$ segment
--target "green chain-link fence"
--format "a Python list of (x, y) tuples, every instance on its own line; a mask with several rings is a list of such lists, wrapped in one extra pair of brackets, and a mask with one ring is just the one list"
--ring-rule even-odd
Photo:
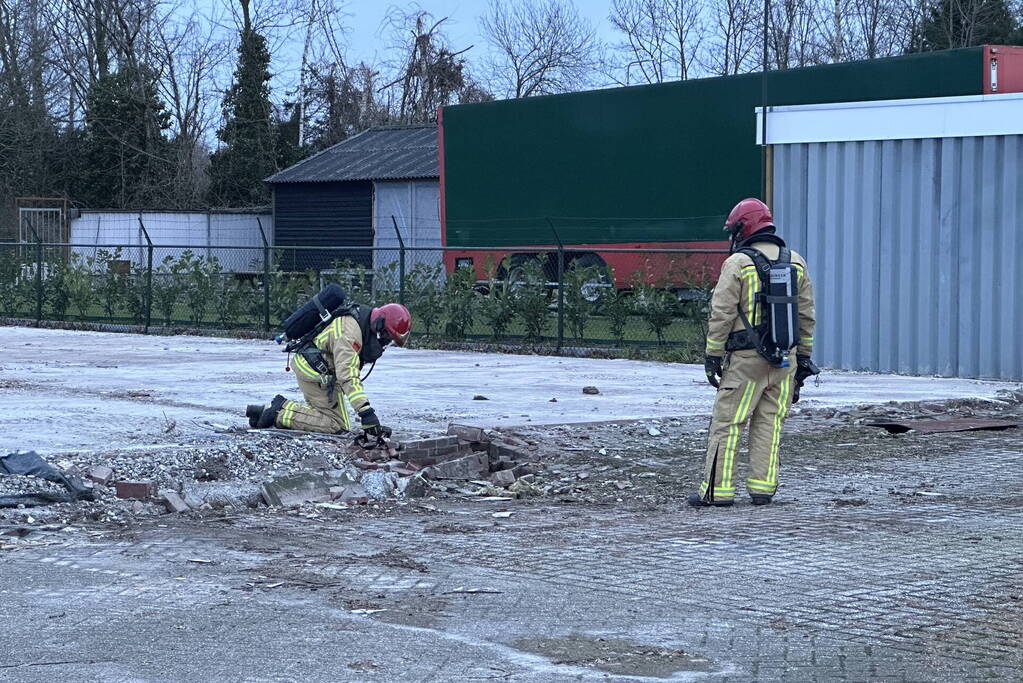
[(354, 300), (372, 305), (396, 300), (408, 306), (415, 319), (414, 334), (423, 343), (466, 341), (537, 347), (604, 347), (622, 353), (641, 348), (657, 348), (681, 358), (697, 359), (702, 352), (708, 295), (724, 253), (720, 250), (679, 250), (477, 249), (337, 247), (112, 245), (37, 243), (0, 243), (0, 317), (139, 325), (146, 331), (158, 327), (271, 330), (327, 282), (340, 283)]

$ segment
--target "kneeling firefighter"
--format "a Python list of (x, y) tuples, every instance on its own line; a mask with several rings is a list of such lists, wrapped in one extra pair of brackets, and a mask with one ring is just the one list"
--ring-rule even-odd
[(390, 430), (382, 426), (364, 391), (360, 369), (375, 364), (388, 344), (404, 346), (411, 332), (412, 320), (409, 312), (403, 305), (391, 303), (375, 308), (350, 302), (341, 288), (333, 284), (327, 286), (283, 323), (284, 333), (277, 338), (278, 343), (286, 343), (285, 351), (296, 354), (292, 364), (305, 402), (291, 401), (278, 394), (269, 405), (249, 405), (246, 413), (253, 428), (274, 427), (324, 433), (340, 433), (351, 431), (351, 421), (341, 396), (345, 397), (358, 415), (366, 434), (379, 437), (388, 435)]
[(713, 293), (705, 354), (705, 369), (708, 381), (717, 391), (706, 456), (704, 479), (698, 493), (691, 494), (687, 502), (694, 507), (733, 505), (735, 493), (735, 457), (744, 427), (749, 424), (749, 474), (745, 485), (754, 505), (769, 504), (778, 487), (779, 443), (783, 423), (792, 402), (798, 401), (799, 390), (807, 378), (820, 372), (811, 360), (815, 319), (813, 292), (805, 261), (777, 235), (770, 209), (758, 199), (745, 199), (735, 206), (727, 218), (724, 229), (730, 233), (732, 253), (724, 263)]

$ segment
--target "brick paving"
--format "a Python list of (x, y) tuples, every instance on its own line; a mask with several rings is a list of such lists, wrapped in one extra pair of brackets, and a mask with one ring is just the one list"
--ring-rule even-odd
[[(132, 539), (62, 533), (41, 535), (40, 545), (0, 554), (0, 605), (11, 618), (0, 636), (0, 651), (8, 652), (0, 680), (176, 680), (201, 674), (212, 680), (638, 680), (585, 663), (553, 662), (515, 645), (530, 637), (580, 635), (628, 640), (642, 646), (675, 648), (710, 661), (709, 672), (680, 671), (683, 680), (852, 681), (1022, 680), (1023, 670), (1023, 496), (1019, 490), (1023, 450), (1012, 432), (945, 435), (921, 442), (892, 440), (883, 452), (847, 450), (790, 458), (778, 504), (758, 509), (744, 503), (722, 510), (554, 504), (548, 501), (506, 505), (513, 517), (494, 520), (492, 502), (450, 504), (441, 510), (331, 521), (293, 516), (246, 515), (224, 524), (189, 522), (143, 528)], [(367, 616), (351, 613), (361, 605), (384, 610)]]

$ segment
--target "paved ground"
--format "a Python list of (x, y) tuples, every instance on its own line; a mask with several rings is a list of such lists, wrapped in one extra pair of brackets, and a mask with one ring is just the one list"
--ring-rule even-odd
[[(207, 520), (163, 517), (136, 529), (87, 527), (34, 534), (0, 555), (0, 600), (6, 619), (0, 634), (0, 680), (310, 680), (397, 681), (509, 680), (522, 681), (677, 679), (831, 681), (1019, 680), (1023, 672), (1023, 499), (1018, 486), (1023, 454), (1017, 436), (1004, 433), (882, 437), (849, 427), (829, 430), (830, 453), (814, 449), (822, 435), (807, 433), (786, 437), (785, 485), (774, 507), (695, 511), (674, 505), (571, 505), (552, 500), (411, 506), (399, 514), (339, 512), (329, 520), (246, 512)], [(500, 509), (514, 512), (507, 520), (491, 516)]]
[[(241, 412), (247, 403), (267, 401), (278, 392), (297, 397), (294, 377), (284, 371), (286, 357), (273, 342), (180, 336), (170, 337), (9, 327), (0, 327), (0, 452), (31, 448), (45, 454), (160, 443), (166, 423), (173, 420), (184, 437), (206, 432), (191, 424), (197, 417), (227, 424), (243, 424)], [(489, 426), (709, 414), (713, 398), (700, 367), (650, 362), (389, 349), (367, 382), (367, 390), (381, 417), (401, 432), (443, 431), (448, 422), (472, 421)], [(804, 392), (804, 407), (839, 406), (879, 399), (902, 401), (993, 395), (1007, 383), (828, 372), (822, 385)], [(583, 395), (581, 389), (589, 384), (599, 387), (601, 395)], [(488, 401), (472, 400), (476, 395), (487, 396)]]
[[(938, 681), (1023, 679), (1023, 447), (1016, 432), (888, 436), (841, 418), (794, 417), (783, 441), (783, 489), (771, 507), (696, 511), (679, 505), (699, 469), (709, 391), (692, 383), (700, 369), (655, 364), (420, 352), (391, 355), (370, 381), (383, 411), (402, 416), (405, 431), (430, 431), (462, 414), (481, 422), (583, 420), (597, 407), (603, 418), (669, 414), (672, 400), (684, 408), (661, 435), (639, 444), (624, 430), (580, 427), (593, 436), (556, 466), (571, 477), (592, 458), (589, 492), (515, 501), (424, 500), (396, 508), (279, 512), (252, 510), (129, 518), (126, 524), (87, 522), (41, 529), (28, 510), (0, 519), (0, 680), (477, 681), (483, 680)], [(230, 423), (234, 404), (275, 390), (280, 355), (253, 342), (0, 329), (5, 355), (0, 373), (0, 452), (13, 445), (53, 451), (144, 448), (160, 453), (163, 413), (182, 424), (215, 413)], [(812, 394), (819, 407), (879, 398), (990, 396), (1004, 384), (834, 374)], [(599, 463), (630, 464), (641, 463), (620, 497), (593, 494)], [(603, 387), (597, 404), (575, 396), (584, 383)], [(421, 397), (447, 380), (454, 387), (431, 404)], [(534, 429), (556, 451), (565, 433)], [(1021, 405), (1004, 404), (1005, 418), (1023, 419)], [(472, 402), (481, 381), (493, 400)], [(674, 383), (654, 383), (671, 371)]]

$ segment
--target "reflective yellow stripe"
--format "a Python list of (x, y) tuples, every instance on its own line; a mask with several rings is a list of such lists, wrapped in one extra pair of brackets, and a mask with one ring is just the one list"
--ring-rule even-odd
[(772, 439), (769, 454), (768, 472), (767, 481), (776, 484), (778, 469), (778, 456), (782, 426), (790, 404), (790, 395), (792, 379), (792, 374), (788, 374), (781, 384), (778, 400), (778, 404), (773, 426)]
[(342, 422), (345, 431), (351, 431), (351, 424), (349, 415), (347, 409), (343, 400), (338, 400), (338, 409)]
[(298, 404), (296, 402), (288, 400), (290, 401), (286, 401), (279, 414), (278, 418), (281, 425), (290, 429), (292, 422), (295, 408)]
[(720, 349), (724, 347), (725, 343), (724, 341), (719, 342), (712, 340), (708, 338), (706, 342), (706, 347), (712, 349)]
[(754, 484), (750, 482), (747, 482), (747, 489), (751, 491), (764, 492), (772, 495), (776, 492), (776, 487), (772, 485), (764, 485)]
[(352, 358), (349, 367), (349, 375), (351, 383), (352, 393), (349, 395), (354, 395), (363, 392), (363, 389), (359, 375), (359, 356), (357, 352)]
[[(730, 497), (734, 496), (735, 491), (734, 487), (729, 488), (719, 487), (714, 487), (714, 495), (716, 499), (719, 496)], [(699, 491), (701, 496), (705, 495), (710, 487), (707, 481), (702, 481)]]
[(743, 273), (742, 277), (746, 278), (747, 282), (747, 293), (748, 299), (746, 309), (747, 313), (747, 317), (751, 325), (755, 325), (759, 323), (759, 310), (755, 305), (756, 295), (760, 288), (760, 280), (758, 275), (754, 269), (751, 273)]
[(295, 360), (293, 365), (296, 370), (304, 376), (310, 379), (319, 381), (320, 375), (309, 366), (307, 361), (300, 355), (295, 357)]
[(731, 480), (734, 457), (739, 441), (741, 425), (746, 421), (746, 416), (748, 412), (756, 386), (755, 382), (747, 382), (746, 387), (735, 416), (730, 426), (725, 448), (722, 475), (722, 489), (733, 489)]

